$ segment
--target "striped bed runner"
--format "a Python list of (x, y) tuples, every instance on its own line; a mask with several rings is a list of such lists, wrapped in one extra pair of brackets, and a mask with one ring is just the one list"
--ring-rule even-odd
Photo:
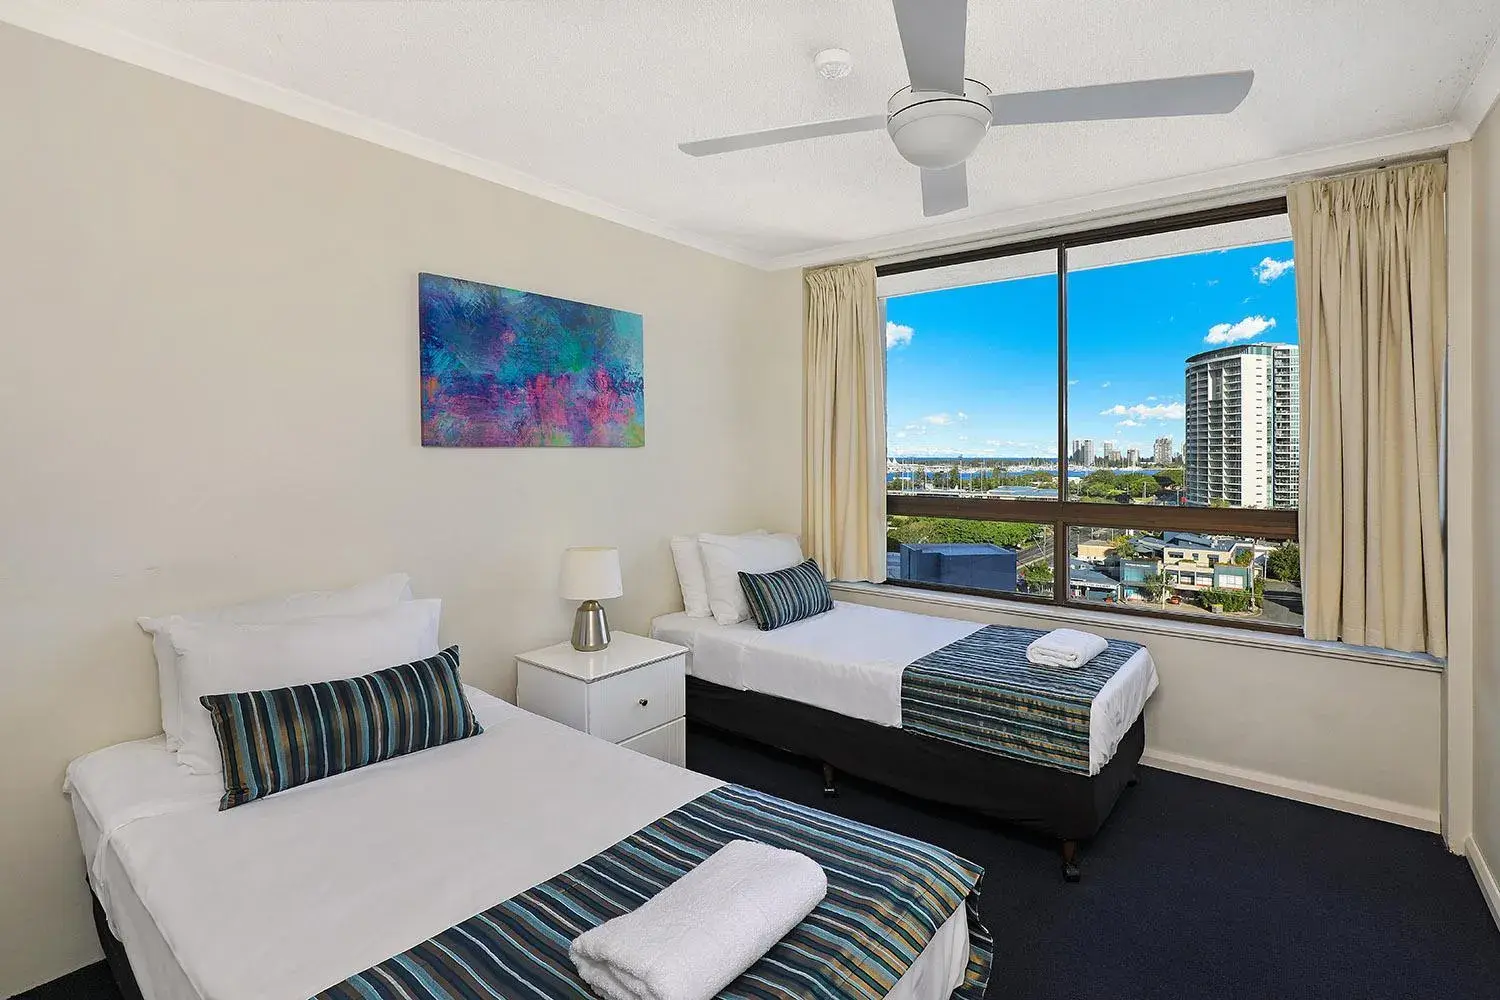
[(980, 921), (977, 907), (982, 868), (939, 848), (731, 784), (704, 794), (587, 861), (318, 994), (330, 1000), (489, 1000), (524, 997), (539, 1000), (595, 1000), (567, 958), (570, 941), (586, 930), (637, 907), (733, 839), (747, 839), (804, 853), (825, 868), (829, 893), (807, 918), (718, 996), (738, 1000), (855, 1000), (884, 998), (959, 905), (966, 905), (971, 948), (964, 984), (953, 994), (954, 1000), (981, 1000), (991, 971), (992, 939)]
[(1036, 666), (1026, 660), (1026, 647), (1045, 631), (1005, 626), (988, 626), (910, 664), (902, 674), (902, 728), (1030, 763), (1087, 775), (1090, 770), (1090, 715), (1092, 702), (1109, 678), (1143, 647), (1134, 643), (1111, 641), (1107, 650), (1079, 669)]

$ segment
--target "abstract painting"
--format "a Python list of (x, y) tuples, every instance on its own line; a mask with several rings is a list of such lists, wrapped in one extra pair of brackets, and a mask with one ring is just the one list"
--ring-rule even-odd
[(643, 323), (639, 314), (496, 286), (425, 273), (419, 276), (422, 419), (422, 443), (426, 446), (469, 447), (641, 447), (644, 443)]

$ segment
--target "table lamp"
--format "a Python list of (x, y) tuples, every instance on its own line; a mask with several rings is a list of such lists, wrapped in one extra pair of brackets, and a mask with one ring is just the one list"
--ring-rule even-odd
[(618, 549), (610, 547), (570, 547), (564, 553), (559, 595), (564, 599), (582, 601), (576, 612), (571, 642), (575, 649), (586, 652), (601, 651), (609, 646), (610, 636), (606, 615), (599, 600), (619, 597), (623, 594)]

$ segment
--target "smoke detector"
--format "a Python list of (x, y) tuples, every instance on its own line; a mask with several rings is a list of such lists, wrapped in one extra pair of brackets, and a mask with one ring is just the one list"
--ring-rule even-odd
[(814, 58), (815, 66), (819, 74), (826, 79), (838, 79), (848, 76), (852, 71), (852, 57), (848, 51), (837, 48), (829, 48), (819, 51)]

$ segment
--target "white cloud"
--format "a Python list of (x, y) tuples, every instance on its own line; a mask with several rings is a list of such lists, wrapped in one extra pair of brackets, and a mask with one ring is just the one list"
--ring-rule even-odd
[(1078, 379), (1068, 380), (1068, 386), (1074, 386), (1080, 383)]
[(953, 422), (953, 417), (947, 413), (939, 413), (926, 416), (922, 419), (927, 424), (935, 426), (947, 426)]
[(914, 329), (910, 326), (899, 324), (889, 320), (886, 329), (886, 345), (888, 350), (908, 346), (914, 337)]
[(1133, 419), (1125, 419), (1116, 424), (1116, 428), (1135, 427), (1143, 426), (1140, 422)]
[(1106, 381), (1101, 383), (1100, 388), (1109, 388), (1112, 383), (1108, 381)]
[(1158, 397), (1154, 395), (1150, 395), (1146, 397), (1146, 402), (1152, 402), (1156, 401)]
[(1269, 284), (1282, 276), (1295, 267), (1294, 259), (1276, 260), (1270, 257), (1266, 257), (1258, 264), (1253, 267), (1252, 271), (1260, 283)]
[(1220, 283), (1220, 279), (1208, 279), (1205, 284), (1209, 287), (1214, 287)]
[(968, 419), (968, 414), (963, 411), (958, 411), (956, 415), (956, 419), (960, 421), (964, 421)]
[(1139, 404), (1128, 406), (1118, 404), (1101, 412), (1100, 416), (1114, 416), (1128, 418), (1135, 421), (1152, 420), (1181, 420), (1185, 414), (1185, 406), (1180, 403), (1158, 403), (1153, 405)]
[(1204, 339), (1205, 343), (1217, 345), (1232, 344), (1239, 341), (1252, 339), (1276, 326), (1276, 319), (1259, 315), (1244, 318), (1233, 324), (1223, 323), (1212, 326)]

